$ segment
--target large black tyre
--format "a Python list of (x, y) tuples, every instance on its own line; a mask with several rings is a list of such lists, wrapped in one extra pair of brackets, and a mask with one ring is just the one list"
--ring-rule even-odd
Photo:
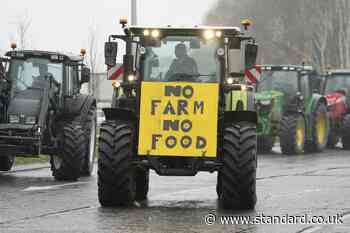
[(342, 137), (341, 137), (343, 148), (343, 149), (348, 150), (350, 150), (350, 114), (349, 114), (345, 116), (343, 120)]
[(50, 160), (51, 166), (52, 174), (56, 180), (63, 181), (74, 181), (78, 179), (80, 175), (82, 164), (84, 160), (85, 150), (84, 142), (85, 136), (82, 127), (76, 124), (72, 123), (67, 123), (63, 128), (61, 135), (60, 135), (57, 155), (52, 155)]
[(223, 165), (218, 174), (218, 181), (217, 190), (220, 204), (224, 209), (247, 210), (254, 209), (257, 200), (256, 193), (256, 179), (257, 157), (256, 153), (257, 147), (256, 127), (249, 123), (238, 123), (240, 124), (227, 126), (224, 131), (223, 154)]
[(92, 105), (89, 110), (86, 118), (84, 124), (85, 139), (84, 144), (86, 148), (85, 151), (84, 159), (81, 170), (81, 176), (91, 176), (93, 169), (95, 159), (96, 155), (95, 151), (96, 145), (97, 120), (96, 118), (97, 114), (96, 111), (96, 107)]
[(290, 114), (292, 115), (287, 115), (283, 117), (281, 121), (280, 138), (280, 143), (281, 149), (283, 154), (291, 155), (296, 154), (300, 154), (304, 153), (306, 138), (306, 132), (305, 121), (304, 117), (300, 114)]
[(340, 138), (337, 132), (335, 132), (335, 129), (331, 129), (329, 133), (327, 144), (327, 148), (332, 149), (334, 149), (340, 140)]
[(306, 150), (309, 152), (319, 152), (323, 151), (326, 147), (328, 142), (329, 132), (329, 120), (326, 106), (322, 103), (317, 106), (316, 111), (313, 112), (312, 119), (311, 128), (312, 126), (312, 141), (309, 143), (307, 143)]
[(7, 171), (11, 170), (12, 167), (15, 161), (15, 156), (11, 155), (7, 155), (5, 156), (0, 156), (0, 171)]
[(270, 153), (272, 150), (274, 143), (274, 137), (269, 135), (261, 135), (263, 136), (258, 136), (258, 141), (257, 146), (259, 154), (260, 153)]
[(105, 207), (116, 206), (122, 206), (132, 204), (136, 198), (137, 187), (136, 176), (136, 168), (132, 166), (132, 157), (133, 127), (129, 123), (104, 122), (100, 129), (99, 148), (98, 171), (98, 195), (100, 204)]

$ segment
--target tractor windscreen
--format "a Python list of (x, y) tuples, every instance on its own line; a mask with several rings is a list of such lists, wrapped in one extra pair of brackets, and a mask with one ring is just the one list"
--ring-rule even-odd
[(48, 59), (40, 58), (29, 58), (25, 60), (16, 59), (12, 60), (10, 65), (8, 78), (12, 81), (12, 86), (15, 91), (21, 91), (25, 90), (29, 88), (41, 88), (47, 84), (48, 78), (50, 76), (55, 79), (58, 83), (62, 83), (63, 69), (62, 64), (54, 63), (50, 62)]
[(337, 91), (344, 90), (350, 90), (350, 75), (348, 74), (335, 74), (331, 77), (327, 79), (327, 84), (325, 88), (325, 94), (329, 94)]
[(287, 95), (293, 95), (293, 96), (297, 93), (298, 89), (298, 73), (294, 71), (263, 71), (260, 81), (258, 85), (258, 92), (269, 91), (279, 91)]
[(211, 83), (218, 82), (220, 75), (220, 68), (219, 61), (217, 57), (217, 50), (219, 47), (219, 42), (214, 40), (210, 41), (205, 41), (197, 37), (181, 36), (183, 37), (175, 36), (170, 36), (163, 38), (160, 42), (160, 46), (152, 47), (145, 47), (144, 72), (144, 81), (163, 81), (167, 82), (172, 81), (186, 81)]

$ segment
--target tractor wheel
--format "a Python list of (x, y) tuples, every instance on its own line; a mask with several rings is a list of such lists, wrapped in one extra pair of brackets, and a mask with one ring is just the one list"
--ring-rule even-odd
[(96, 152), (95, 154), (96, 142), (96, 132), (97, 128), (96, 113), (96, 107), (92, 106), (89, 111), (86, 120), (84, 128), (85, 134), (85, 140), (84, 144), (86, 148), (84, 158), (83, 164), (81, 170), (81, 175), (84, 176), (91, 176), (93, 169), (95, 158)]
[(81, 169), (84, 159), (85, 151), (84, 140), (85, 136), (82, 127), (74, 124), (68, 124), (64, 125), (62, 134), (59, 139), (59, 146), (57, 155), (52, 155), (50, 160), (52, 173), (56, 180), (62, 181), (63, 180), (76, 181), (80, 176)]
[(257, 160), (256, 151), (257, 143), (256, 128), (248, 123), (239, 123), (239, 124), (226, 127), (224, 132), (223, 153), (223, 165), (218, 174), (218, 181), (219, 202), (223, 208), (228, 209), (245, 210), (254, 209), (256, 202), (256, 176)]
[(330, 130), (330, 132), (328, 138), (327, 144), (327, 148), (332, 149), (334, 149), (338, 143), (340, 139), (338, 134), (335, 132), (333, 131), (335, 130)]
[(274, 137), (268, 135), (264, 135), (262, 136), (258, 136), (258, 142), (257, 146), (259, 154), (260, 153), (270, 153), (272, 150), (274, 143)]
[(305, 143), (306, 139), (306, 130), (304, 117), (300, 114), (294, 114), (292, 115), (284, 116), (281, 121), (280, 140), (281, 149), (283, 154), (291, 155), (294, 154), (300, 154), (304, 152)]
[(216, 192), (219, 199), (220, 197), (220, 195), (222, 191), (221, 174), (220, 176), (221, 173), (219, 171), (217, 175), (217, 179)]
[(350, 114), (349, 114), (345, 116), (343, 121), (342, 138), (343, 149), (348, 150), (350, 150)]
[(100, 204), (107, 207), (112, 206), (121, 206), (131, 204), (136, 198), (136, 193), (138, 190), (137, 185), (140, 181), (141, 174), (139, 173), (140, 177), (136, 175), (137, 170), (132, 165), (132, 147), (133, 127), (127, 123), (121, 123), (107, 122), (102, 125), (100, 130), (99, 147), (98, 172), (98, 195)]
[(312, 140), (311, 142), (307, 144), (306, 148), (308, 152), (320, 152), (322, 151), (326, 148), (328, 140), (329, 132), (329, 120), (326, 106), (323, 104), (319, 104), (316, 110), (313, 114), (312, 125)]
[(0, 171), (7, 171), (11, 170), (12, 167), (15, 161), (15, 156), (11, 155), (7, 155), (5, 156), (0, 156)]
[(136, 193), (135, 200), (140, 201), (146, 200), (149, 189), (149, 170), (138, 169), (136, 172), (136, 176), (135, 180), (136, 184)]

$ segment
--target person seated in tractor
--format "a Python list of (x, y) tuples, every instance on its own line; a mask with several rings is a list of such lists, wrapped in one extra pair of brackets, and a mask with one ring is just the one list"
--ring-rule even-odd
[(48, 81), (47, 83), (49, 77), (53, 77), (53, 75), (52, 74), (48, 72), (48, 64), (37, 63), (32, 65), (34, 65), (34, 67), (38, 67), (39, 71), (39, 76), (33, 77), (32, 87), (47, 88), (49, 84)]
[(173, 61), (167, 73), (166, 74), (165, 79), (169, 81), (176, 81), (178, 77), (180, 79), (178, 80), (192, 78), (193, 80), (193, 76), (199, 75), (198, 71), (198, 67), (196, 61), (187, 54), (187, 49), (185, 44), (181, 43), (180, 43), (176, 45), (175, 50), (175, 54), (176, 58)]

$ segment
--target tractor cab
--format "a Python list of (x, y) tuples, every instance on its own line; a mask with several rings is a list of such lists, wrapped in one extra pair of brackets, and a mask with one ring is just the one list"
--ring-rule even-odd
[(295, 103), (296, 97), (302, 99), (306, 99), (311, 97), (314, 90), (314, 81), (318, 76), (311, 66), (303, 66), (281, 65), (277, 66), (267, 65), (262, 65), (262, 75), (260, 80), (257, 86), (257, 102), (263, 104), (268, 102), (275, 98), (283, 98), (284, 104), (288, 104)]
[(323, 92), (325, 95), (329, 95), (335, 93), (341, 93), (345, 95), (346, 97), (349, 93), (350, 89), (350, 70), (329, 70), (324, 77)]

